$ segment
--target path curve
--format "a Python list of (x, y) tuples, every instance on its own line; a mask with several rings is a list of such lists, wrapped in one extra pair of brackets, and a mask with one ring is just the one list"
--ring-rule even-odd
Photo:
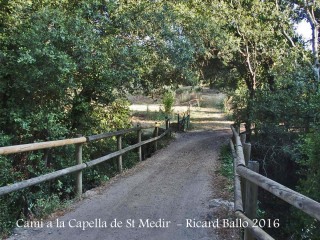
[[(73, 210), (58, 219), (59, 223), (64, 223), (64, 227), (56, 228), (57, 219), (52, 219), (52, 228), (43, 221), (43, 227), (39, 228), (19, 229), (10, 239), (45, 239), (49, 240), (64, 239), (75, 239), (79, 240), (88, 239), (114, 240), (131, 239), (146, 239), (159, 240), (168, 239), (183, 240), (187, 239), (202, 240), (217, 239), (212, 229), (204, 228), (187, 228), (187, 219), (199, 221), (207, 221), (210, 216), (209, 201), (212, 197), (212, 182), (220, 145), (225, 144), (230, 135), (230, 130), (213, 130), (211, 131), (196, 131), (179, 134), (166, 148), (160, 150), (150, 158), (131, 169), (116, 177), (104, 186), (92, 191), (91, 196), (76, 204)], [(123, 222), (122, 228), (111, 228), (110, 224), (115, 219)], [(146, 220), (161, 223), (161, 227), (147, 228)], [(126, 227), (127, 220), (135, 223), (135, 228)], [(83, 230), (83, 223), (91, 225)], [(73, 227), (77, 224), (82, 226)]]

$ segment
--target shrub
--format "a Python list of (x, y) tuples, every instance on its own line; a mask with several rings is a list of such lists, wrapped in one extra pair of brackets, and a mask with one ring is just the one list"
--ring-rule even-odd
[[(307, 135), (303, 138), (299, 148), (302, 154), (299, 163), (302, 168), (300, 172), (302, 177), (297, 188), (297, 191), (319, 202), (320, 200), (320, 184), (319, 186), (320, 178), (320, 160), (320, 147), (319, 149), (320, 136), (316, 130), (315, 132)], [(294, 221), (291, 222), (291, 229), (295, 229), (295, 236), (299, 239), (319, 239), (320, 233), (320, 222), (311, 217), (299, 210), (292, 208)]]
[(171, 114), (173, 110), (173, 106), (175, 101), (175, 96), (174, 92), (170, 91), (167, 91), (163, 96), (162, 103), (164, 106), (164, 112), (168, 115), (170, 115)]

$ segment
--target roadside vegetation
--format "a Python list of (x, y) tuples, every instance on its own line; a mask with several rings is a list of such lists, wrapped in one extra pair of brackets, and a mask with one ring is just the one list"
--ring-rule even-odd
[[(261, 173), (320, 202), (318, 134), (320, 127), (319, 112), (320, 104), (319, 37), (320, 1), (267, 1), (255, 0), (171, 1), (79, 0), (53, 0), (25, 1), (0, 1), (0, 146), (5, 146), (70, 138), (79, 134), (88, 135), (131, 127), (131, 115), (127, 98), (129, 94), (142, 94), (154, 97), (171, 89), (182, 104), (194, 99), (196, 104), (201, 108), (201, 85), (206, 84), (228, 94), (227, 108), (234, 123), (246, 123), (247, 140), (252, 142), (254, 160), (260, 161)], [(17, 218), (32, 218), (51, 208), (48, 199), (56, 203), (74, 198), (73, 177), (64, 177), (59, 180), (0, 197), (0, 234), (9, 232)], [(0, 157), (0, 187), (69, 166), (74, 163), (73, 146)], [(262, 191), (259, 198), (267, 219), (280, 218), (282, 229), (271, 229), (273, 237), (280, 239), (320, 239), (320, 223), (291, 208)], [(87, 171), (84, 177), (90, 188), (112, 176), (115, 167), (111, 164)], [(83, 152), (85, 161), (113, 149), (115, 138), (91, 146)], [(307, 43), (294, 31), (294, 23), (306, 20), (311, 26), (313, 38)], [(163, 104), (165, 114), (171, 111), (172, 97), (168, 95)], [(132, 165), (136, 156), (127, 156), (128, 166)], [(179, 89), (179, 86), (191, 86), (190, 89)], [(132, 139), (129, 135), (125, 141), (129, 144)]]
[(224, 190), (227, 191), (233, 192), (234, 183), (233, 182), (234, 177), (233, 170), (233, 159), (232, 155), (230, 151), (230, 146), (228, 145), (223, 145), (220, 150), (219, 156), (220, 164), (220, 169), (219, 171), (221, 175), (225, 177), (226, 181), (225, 185), (224, 186)]

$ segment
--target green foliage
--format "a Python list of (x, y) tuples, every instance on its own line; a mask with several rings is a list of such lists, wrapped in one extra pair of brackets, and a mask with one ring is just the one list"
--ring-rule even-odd
[[(320, 202), (320, 186), (319, 188), (320, 174), (319, 170), (320, 168), (320, 152), (319, 145), (320, 137), (317, 130), (313, 133), (311, 133), (304, 137), (299, 149), (302, 155), (299, 160), (299, 164), (301, 165), (302, 169), (300, 172), (301, 178), (297, 189), (299, 192), (315, 200), (316, 201)], [(290, 225), (292, 229), (296, 229), (294, 231), (295, 236), (300, 239), (317, 239), (320, 235), (320, 223), (315, 219), (296, 209), (292, 209), (294, 221), (292, 221)]]
[(230, 151), (230, 146), (226, 144), (221, 147), (219, 155), (219, 159), (221, 162), (220, 170), (219, 171), (223, 176), (227, 178), (227, 185), (224, 187), (227, 189), (233, 191), (233, 176), (233, 157)]
[(146, 120), (155, 121), (163, 121), (167, 115), (160, 109), (160, 111), (151, 111), (147, 109), (147, 111), (136, 111), (132, 113), (132, 116), (134, 116), (142, 118)]
[(30, 209), (33, 213), (34, 211), (38, 217), (44, 217), (48, 215), (61, 207), (61, 203), (58, 195), (51, 195), (50, 197), (46, 197), (37, 199), (34, 206), (31, 206)]
[(164, 107), (164, 111), (168, 116), (171, 115), (172, 111), (173, 111), (173, 107), (175, 100), (175, 95), (173, 91), (169, 91), (165, 92), (162, 99), (162, 103)]
[[(248, 131), (253, 127), (255, 131), (255, 147), (260, 154), (257, 158), (264, 163), (265, 174), (292, 185), (296, 183), (298, 167), (292, 162), (296, 157), (293, 153), (297, 132), (306, 139), (306, 163), (299, 166), (307, 171), (316, 168), (315, 136), (307, 135), (311, 130), (319, 128), (319, 82), (316, 73), (318, 55), (315, 48), (312, 53), (305, 50), (301, 41), (294, 33), (292, 20), (304, 18), (310, 13), (314, 20), (319, 22), (319, 3), (313, 3), (305, 6), (303, 1), (219, 1), (104, 1), (100, 0), (28, 1), (0, 1), (0, 129), (0, 145), (4, 146), (68, 138), (80, 133), (86, 135), (112, 131), (130, 126), (128, 103), (124, 100), (126, 93), (138, 91), (148, 93), (167, 85), (176, 87), (180, 84), (195, 85), (202, 81), (229, 91), (232, 98), (233, 120), (238, 123), (246, 122)], [(20, 217), (33, 213), (45, 214), (57, 204), (57, 196), (60, 200), (73, 198), (73, 177), (65, 177), (51, 183), (49, 188), (42, 184), (0, 199), (0, 207), (5, 210), (0, 213), (1, 231), (7, 231), (14, 221), (5, 216)], [(1, 186), (73, 165), (74, 147), (66, 147), (0, 157), (0, 181)], [(87, 189), (107, 180), (115, 173), (115, 164), (109, 163), (88, 171), (84, 177), (88, 183)], [(84, 149), (84, 161), (95, 158), (115, 149), (115, 138), (94, 143)], [(300, 182), (301, 186), (309, 186), (307, 193), (318, 199), (317, 190), (313, 183), (318, 180), (316, 171)], [(177, 91), (178, 99), (186, 101), (199, 96), (201, 88), (193, 92)], [(166, 115), (171, 112), (174, 96), (167, 92), (163, 99)], [(129, 168), (136, 160), (136, 155), (128, 155), (126, 162)], [(163, 119), (161, 114), (150, 113), (150, 118)], [(269, 167), (275, 162), (278, 166), (275, 170)], [(308, 226), (312, 226), (311, 221), (302, 219)], [(225, 173), (229, 173), (227, 163)]]
[[(97, 122), (95, 124), (91, 124), (91, 126), (90, 131), (94, 133), (98, 133), (117, 130), (118, 129), (122, 129), (129, 128), (130, 126), (130, 115), (131, 115), (129, 107), (129, 102), (125, 100), (121, 99), (116, 99), (116, 100), (107, 106), (101, 107), (103, 106), (97, 106), (94, 110), (92, 117), (92, 120)], [(95, 127), (92, 126), (97, 126)]]
[(10, 231), (15, 225), (16, 220), (19, 216), (19, 210), (17, 210), (17, 207), (20, 207), (20, 203), (19, 205), (14, 201), (20, 199), (16, 197), (16, 193), (13, 197), (11, 193), (11, 196), (7, 196), (3, 197), (0, 198), (0, 206), (2, 210), (0, 213), (0, 220), (2, 224), (0, 226), (0, 230), (1, 234), (0, 236), (4, 236), (10, 233)]
[(133, 167), (133, 166), (139, 162), (138, 154), (135, 152), (130, 152), (126, 154), (125, 153), (123, 160), (123, 168), (125, 169), (129, 169)]

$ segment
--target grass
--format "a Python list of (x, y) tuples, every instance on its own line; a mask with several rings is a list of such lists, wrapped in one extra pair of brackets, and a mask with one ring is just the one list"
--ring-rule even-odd
[(166, 115), (165, 113), (161, 111), (162, 112), (154, 111), (136, 111), (131, 115), (133, 116), (141, 118), (145, 120), (156, 121), (163, 121), (165, 119)]
[(54, 194), (46, 198), (40, 198), (36, 200), (35, 209), (36, 216), (35, 216), (37, 219), (42, 218), (46, 218), (51, 214), (54, 212), (59, 211), (64, 211), (69, 208), (72, 204), (73, 203), (77, 201), (77, 198), (70, 200), (60, 200), (58, 196)]
[(185, 87), (181, 87), (176, 90), (176, 99), (180, 104), (183, 103), (189, 102), (190, 100), (197, 99), (201, 98), (201, 88), (199, 87), (195, 87), (187, 86)]
[(177, 114), (172, 113), (168, 115), (163, 111), (162, 110), (158, 111), (150, 111), (146, 110), (148, 111), (133, 111), (132, 113), (132, 117), (135, 117), (141, 120), (142, 121), (158, 121), (160, 122), (165, 120), (167, 116), (169, 118), (171, 122), (175, 122), (177, 119)]
[(210, 97), (210, 99), (203, 99), (206, 101), (201, 101), (200, 103), (201, 107), (206, 107), (220, 109), (220, 110), (224, 110), (224, 103), (226, 96), (223, 94), (217, 94), (213, 95), (213, 93)]
[(219, 155), (219, 159), (221, 162), (219, 173), (223, 176), (227, 178), (227, 183), (225, 188), (229, 190), (229, 191), (233, 191), (233, 157), (232, 155), (228, 144), (226, 144), (221, 147)]

